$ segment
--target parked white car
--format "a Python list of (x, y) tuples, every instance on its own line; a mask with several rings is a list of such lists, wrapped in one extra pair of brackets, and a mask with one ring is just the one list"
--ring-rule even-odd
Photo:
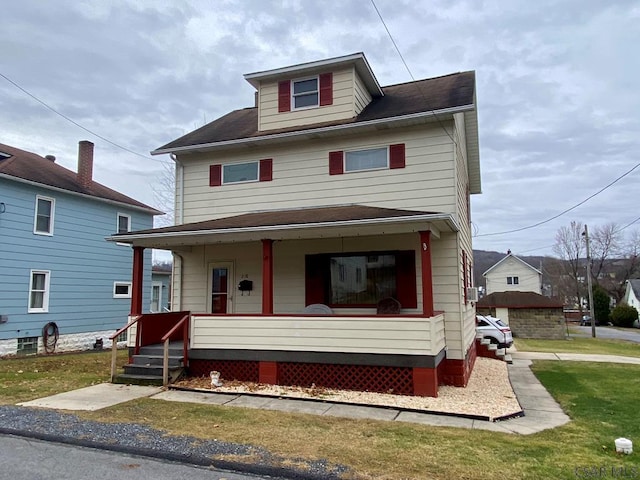
[(499, 348), (508, 348), (512, 346), (513, 342), (513, 337), (510, 327), (498, 318), (490, 316), (476, 315), (476, 330), (483, 335), (483, 338), (489, 339), (491, 343), (497, 344)]

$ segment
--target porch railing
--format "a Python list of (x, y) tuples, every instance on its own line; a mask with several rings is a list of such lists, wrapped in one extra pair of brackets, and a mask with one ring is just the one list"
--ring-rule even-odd
[(185, 314), (169, 332), (163, 336), (161, 340), (163, 344), (163, 386), (168, 385), (169, 375), (169, 343), (172, 336), (182, 328), (183, 350), (183, 365), (188, 365), (189, 328), (189, 324), (190, 314)]
[(116, 331), (116, 333), (109, 337), (112, 343), (111, 373), (111, 383), (115, 380), (116, 373), (117, 353), (117, 337), (126, 331), (131, 327), (138, 322), (142, 315), (139, 315), (132, 318), (127, 325)]

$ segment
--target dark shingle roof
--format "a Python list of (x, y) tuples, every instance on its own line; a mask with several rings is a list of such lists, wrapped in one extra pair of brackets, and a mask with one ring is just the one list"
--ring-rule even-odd
[(169, 233), (247, 228), (289, 225), (302, 225), (314, 223), (321, 223), (357, 220), (368, 220), (385, 218), (406, 217), (426, 215), (434, 215), (434, 212), (413, 211), (374, 207), (359, 205), (307, 208), (249, 213), (235, 216), (154, 229), (137, 231), (120, 235), (120, 236), (137, 235), (149, 233)]
[(637, 299), (640, 299), (640, 279), (630, 279), (629, 282)]
[(106, 200), (113, 201), (148, 210), (154, 215), (163, 213), (147, 205), (109, 188), (93, 180), (88, 188), (84, 188), (78, 180), (76, 173), (39, 155), (0, 143), (0, 152), (9, 156), (0, 155), (0, 174), (6, 175), (48, 186), (57, 188)]
[(344, 120), (274, 130), (258, 131), (258, 111), (257, 107), (236, 110), (157, 149), (157, 151), (169, 150), (177, 148), (250, 138), (257, 138), (262, 136), (341, 125), (355, 124), (426, 112), (435, 111), (474, 104), (475, 72), (469, 71), (439, 77), (383, 87), (384, 96), (376, 98), (356, 117)]
[(507, 292), (495, 292), (480, 299), (475, 306), (478, 308), (498, 307), (507, 308), (563, 308), (563, 303), (560, 299), (547, 297), (534, 292), (512, 291)]

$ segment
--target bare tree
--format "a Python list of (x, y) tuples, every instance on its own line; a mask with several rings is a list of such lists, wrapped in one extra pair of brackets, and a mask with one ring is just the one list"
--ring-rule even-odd
[(154, 197), (161, 210), (165, 212), (165, 215), (156, 217), (155, 222), (155, 227), (173, 226), (175, 220), (174, 216), (175, 206), (175, 166), (174, 162), (162, 161), (162, 171), (158, 176), (158, 180), (154, 188)]
[(572, 221), (568, 227), (561, 227), (556, 234), (556, 242), (553, 248), (554, 252), (560, 259), (565, 260), (562, 264), (564, 267), (564, 275), (573, 288), (573, 294), (578, 307), (582, 313), (582, 307), (583, 287), (582, 274), (584, 265), (580, 258), (584, 257), (585, 247), (582, 234), (584, 225), (580, 222)]

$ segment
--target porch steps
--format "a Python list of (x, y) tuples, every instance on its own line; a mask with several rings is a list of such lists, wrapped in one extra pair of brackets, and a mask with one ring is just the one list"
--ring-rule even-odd
[(513, 363), (511, 355), (507, 353), (507, 349), (503, 348), (498, 348), (498, 344), (491, 343), (489, 339), (483, 337), (481, 333), (476, 333), (476, 342), (477, 352), (478, 356), (483, 357), (492, 358), (505, 361), (510, 364)]
[[(113, 383), (121, 383), (141, 385), (162, 385), (163, 381), (163, 356), (164, 348), (162, 344), (145, 346), (140, 348), (140, 353), (132, 356), (132, 362), (123, 367), (124, 373), (116, 376)], [(173, 383), (183, 374), (185, 369), (182, 342), (172, 342), (169, 346), (169, 383)]]

